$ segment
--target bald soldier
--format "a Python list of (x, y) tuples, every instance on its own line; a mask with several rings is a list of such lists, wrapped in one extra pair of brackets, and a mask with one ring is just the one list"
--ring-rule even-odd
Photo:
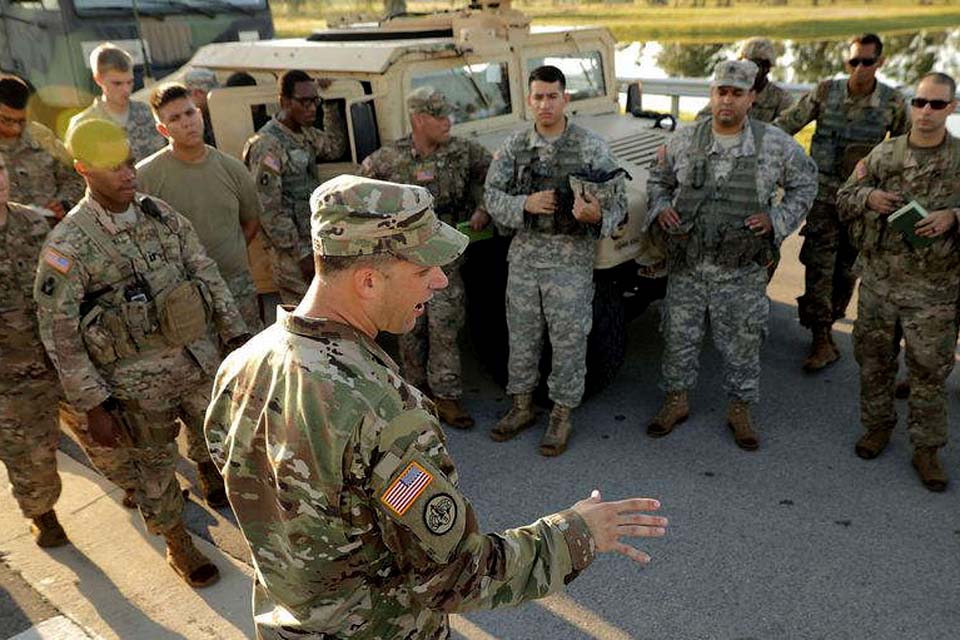
[[(85, 430), (79, 439), (88, 451), (94, 445), (92, 460), (112, 457), (116, 468), (134, 470), (135, 498), (149, 532), (166, 538), (168, 563), (191, 586), (204, 587), (218, 580), (218, 569), (196, 549), (182, 521), (183, 499), (176, 475), (178, 419), (188, 424), (188, 434), (199, 433), (209, 396), (210, 379), (219, 363), (218, 351), (210, 336), (214, 326), (227, 347), (234, 347), (249, 336), (215, 263), (205, 253), (190, 223), (162, 201), (137, 193), (133, 159), (124, 131), (112, 122), (91, 119), (78, 125), (67, 140), (77, 169), (87, 182), (88, 194), (51, 233), (41, 251), (34, 293), (37, 305), (40, 336), (58, 373), (67, 402), (86, 415)], [(201, 482), (219, 483), (219, 473), (208, 459), (197, 459)]]
[[(416, 184), (426, 187), (434, 197), (434, 207), (439, 219), (453, 226), (465, 221), (476, 231), (482, 230), (491, 220), (482, 204), (484, 183), (491, 156), (484, 147), (467, 139), (450, 135), (452, 106), (442, 94), (431, 87), (421, 87), (408, 96), (407, 105), (412, 131), (410, 135), (378, 150), (364, 160), (360, 172), (364, 176), (406, 184)], [(461, 258), (445, 268), (449, 286), (437, 292), (418, 321), (414, 330), (401, 336), (399, 342), (403, 376), (412, 384), (431, 393), (442, 422), (457, 428), (470, 428), (475, 421), (461, 406), (462, 382), (458, 335), (466, 320), (466, 294), (460, 271)]]
[[(769, 80), (769, 73), (776, 63), (777, 57), (776, 48), (771, 40), (759, 37), (752, 37), (743, 42), (739, 50), (738, 59), (743, 60), (748, 60), (757, 65), (758, 71), (753, 86), (756, 97), (749, 113), (751, 119), (767, 123), (771, 123), (783, 112), (793, 105), (794, 99), (788, 92)], [(698, 118), (712, 115), (711, 105), (707, 104), (697, 115)]]
[(456, 467), (446, 448), (432, 401), (401, 378), (394, 362), (374, 342), (378, 332), (410, 332), (428, 300), (448, 282), (441, 267), (454, 261), (468, 244), (465, 236), (438, 220), (427, 189), (344, 175), (324, 183), (311, 197), (311, 229), (317, 274), (299, 306), (279, 308), (277, 323), (228, 357), (219, 370), (205, 427), (211, 452), (222, 468), (234, 512), (251, 550), (255, 568), (254, 609), (257, 638), (350, 638), (354, 640), (430, 639), (450, 638), (449, 613), (517, 604), (559, 591), (591, 563), (598, 552), (616, 551), (644, 564), (650, 557), (618, 539), (620, 536), (663, 536), (667, 519), (640, 513), (660, 507), (652, 498), (603, 503), (598, 492), (566, 510), (499, 534), (480, 534), (477, 514), (459, 489)]

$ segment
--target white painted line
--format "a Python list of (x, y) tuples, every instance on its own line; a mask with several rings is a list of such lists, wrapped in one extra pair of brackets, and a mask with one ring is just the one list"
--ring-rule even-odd
[(534, 602), (548, 610), (571, 625), (576, 627), (589, 636), (598, 640), (632, 640), (633, 636), (611, 624), (595, 613), (579, 604), (568, 595), (562, 592)]
[(100, 640), (100, 636), (92, 636), (68, 618), (61, 615), (46, 620), (8, 639), (11, 640)]

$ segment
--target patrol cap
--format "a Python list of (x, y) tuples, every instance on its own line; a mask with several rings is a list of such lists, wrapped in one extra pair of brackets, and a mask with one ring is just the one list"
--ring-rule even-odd
[(186, 72), (184, 76), (184, 84), (189, 88), (202, 89), (208, 91), (217, 87), (218, 83), (215, 73), (209, 69), (201, 67), (193, 67)]
[(754, 63), (748, 60), (743, 60), (733, 61), (727, 60), (719, 62), (715, 67), (713, 80), (711, 82), (711, 87), (728, 86), (743, 89), (748, 89), (752, 88), (759, 70), (758, 66)]
[(342, 175), (321, 184), (310, 197), (312, 245), (317, 255), (328, 256), (357, 256), (389, 254), (423, 266), (439, 266), (447, 264), (462, 254), (468, 243), (468, 237), (439, 220), (433, 209), (433, 196), (423, 187), (382, 181), (351, 175)]
[(776, 50), (772, 41), (766, 38), (758, 37), (752, 37), (742, 43), (739, 53), (740, 59), (757, 60), (765, 60), (772, 65), (776, 62), (777, 56)]
[(426, 113), (435, 117), (448, 117), (453, 111), (453, 107), (442, 93), (429, 86), (425, 86), (417, 89), (408, 94), (406, 101), (409, 114), (418, 113)]
[(130, 147), (126, 133), (120, 126), (111, 121), (100, 119), (90, 119), (82, 122), (68, 132), (66, 145), (73, 159), (81, 162), (88, 166), (100, 169), (107, 169), (115, 167), (127, 161), (130, 156)]

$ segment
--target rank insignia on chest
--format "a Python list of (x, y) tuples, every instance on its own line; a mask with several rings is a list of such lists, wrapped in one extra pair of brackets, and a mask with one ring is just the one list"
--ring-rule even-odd
[(403, 516), (409, 508), (433, 481), (433, 476), (416, 462), (411, 462), (403, 472), (388, 488), (383, 494), (379, 500), (398, 516)]
[(73, 260), (52, 248), (47, 248), (43, 254), (43, 261), (49, 266), (61, 274), (66, 275), (71, 269), (73, 264)]
[(435, 174), (433, 170), (419, 169), (416, 174), (416, 180), (419, 182), (427, 182), (435, 180)]

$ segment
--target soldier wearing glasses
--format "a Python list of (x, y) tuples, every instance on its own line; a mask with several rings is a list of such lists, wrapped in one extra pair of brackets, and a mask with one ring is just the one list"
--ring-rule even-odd
[[(316, 162), (339, 158), (346, 149), (345, 125), (335, 105), (322, 103), (315, 81), (302, 70), (289, 70), (280, 77), (279, 83), (281, 111), (248, 141), (243, 152), (244, 161), (253, 173), (263, 208), (263, 214), (260, 221), (274, 276), (274, 282), (284, 303), (295, 303), (303, 296), (313, 276), (313, 262), (310, 235), (309, 196), (320, 183), (316, 169)], [(317, 110), (321, 103), (324, 111), (322, 132), (314, 126)], [(319, 80), (321, 89), (329, 86), (329, 80)]]
[(883, 63), (881, 39), (872, 33), (851, 39), (845, 64), (849, 78), (822, 81), (793, 107), (777, 118), (773, 123), (793, 135), (813, 121), (817, 122), (810, 153), (819, 168), (819, 188), (817, 197), (801, 233), (805, 238), (799, 258), (805, 267), (805, 293), (797, 300), (801, 324), (812, 331), (813, 338), (810, 352), (803, 365), (804, 371), (815, 372), (838, 360), (839, 354), (832, 337), (832, 323), (844, 316), (856, 281), (853, 266), (857, 253), (836, 213), (836, 193), (858, 162), (886, 137), (902, 135), (909, 127), (904, 99), (895, 89), (877, 80), (876, 73)]
[[(946, 119), (957, 107), (955, 81), (948, 75), (932, 72), (921, 79), (911, 103), (911, 133), (883, 142), (859, 163), (836, 197), (841, 222), (852, 223), (853, 235), (860, 237), (860, 254), (857, 265), (860, 278), (858, 314), (853, 334), (855, 354), (860, 367), (860, 411), (865, 432), (855, 446), (856, 454), (865, 460), (877, 457), (887, 445), (897, 421), (894, 393), (901, 334), (906, 342), (906, 361), (910, 386), (908, 429), (914, 450), (913, 463), (924, 485), (931, 491), (944, 491), (948, 479), (937, 457), (939, 448), (947, 443), (948, 427), (944, 384), (953, 367), (957, 328), (957, 303), (960, 278), (960, 237), (957, 230), (960, 200), (956, 177), (960, 170), (960, 141), (946, 132)], [(911, 241), (892, 226), (888, 216), (910, 200), (915, 200), (930, 213), (915, 224), (914, 232), (920, 241)]]

